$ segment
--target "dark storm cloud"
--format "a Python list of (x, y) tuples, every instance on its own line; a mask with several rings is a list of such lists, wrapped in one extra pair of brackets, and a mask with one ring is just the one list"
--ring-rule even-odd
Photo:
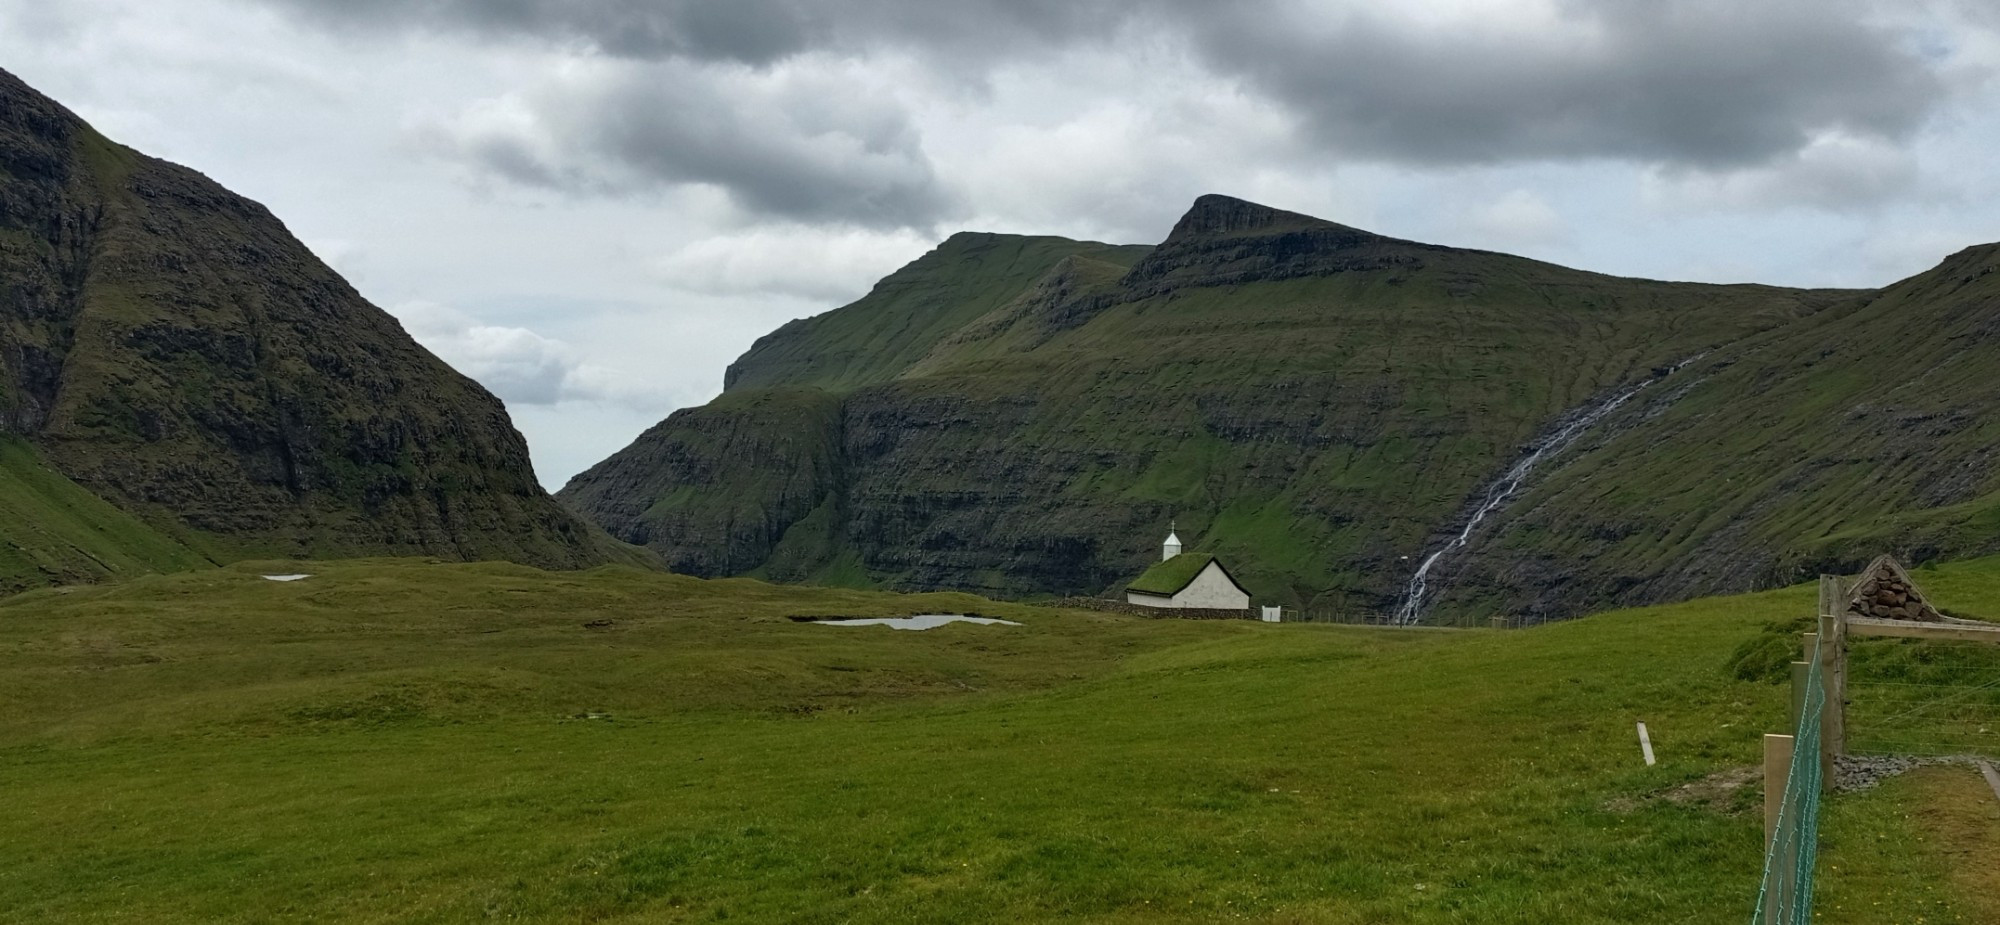
[(949, 49), (982, 57), (1029, 45), (1059, 43), (1101, 33), (1140, 5), (1134, 0), (610, 0), (264, 0), (326, 22), (350, 26), (407, 26), (584, 43), (613, 56), (652, 59), (675, 57), (764, 65), (790, 56), (816, 50), (858, 51), (886, 44)]
[(1244, 75), (1302, 117), (1316, 138), (1338, 150), (1407, 163), (1464, 164), (1605, 157), (1701, 168), (1739, 167), (1798, 151), (1823, 132), (1902, 139), (1919, 126), (1945, 94), (1929, 63), (1903, 47), (1901, 35), (1864, 23), (1851, 3), (1784, 0), (1736, 3), (1601, 0), (1565, 5), (1561, 24), (1542, 35), (1474, 27), (1421, 31), (1392, 19), (1359, 14), (1329, 26), (1303, 16), (1211, 17), (1200, 32), (1200, 47), (1219, 71)]
[(594, 76), (540, 87), (502, 109), (476, 110), (437, 131), (432, 139), (449, 153), (522, 184), (587, 193), (623, 194), (661, 184), (707, 184), (724, 190), (739, 207), (754, 214), (800, 221), (845, 223), (871, 227), (927, 227), (948, 211), (952, 199), (943, 191), (907, 115), (838, 69), (768, 75), (741, 68), (702, 68), (669, 62), (620, 65)]
[[(884, 51), (914, 59), (940, 82), (978, 80), (997, 66), (1079, 47), (1115, 56), (1125, 44), (1160, 38), (1218, 81), (1234, 81), (1292, 115), (1305, 156), (1416, 165), (1473, 165), (1608, 158), (1674, 169), (1729, 170), (1778, 162), (1831, 135), (1903, 143), (1947, 97), (1935, 59), (1917, 51), (1924, 43), (1876, 20), (1866, 0), (1564, 0), (1405, 8), (1370, 2), (1044, 0), (264, 0), (346, 25), (452, 31), (579, 48), (641, 68), (661, 64), (768, 72), (812, 57), (867, 62)], [(552, 143), (580, 149), (567, 165), (522, 156), (519, 145), (487, 144), (482, 160), (507, 176), (554, 185), (587, 185), (579, 172), (591, 162), (668, 182), (709, 182), (725, 186), (745, 207), (791, 218), (830, 217), (859, 202), (869, 224), (918, 224), (937, 217), (946, 202), (909, 120), (815, 128), (809, 119), (732, 117), (739, 101), (629, 88), (547, 103), (577, 128)]]

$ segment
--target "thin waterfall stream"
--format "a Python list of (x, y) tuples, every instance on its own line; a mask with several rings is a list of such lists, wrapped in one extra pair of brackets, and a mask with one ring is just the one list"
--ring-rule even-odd
[(1645, 389), (1665, 379), (1701, 358), (1702, 354), (1681, 361), (1649, 378), (1639, 382), (1572, 416), (1544, 440), (1535, 445), (1490, 487), (1461, 530), (1454, 538), (1422, 561), (1407, 586), (1402, 600), (1390, 621), (1393, 625), (1408, 626), (1420, 622), (1427, 593), (1429, 575), (1437, 563), (1452, 553), (1466, 547), (1480, 524), (1514, 495), (1539, 463), (1571, 445), (1584, 433)]

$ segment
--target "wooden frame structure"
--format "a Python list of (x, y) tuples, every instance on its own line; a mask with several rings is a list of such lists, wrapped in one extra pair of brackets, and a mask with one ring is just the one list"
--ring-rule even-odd
[[(1765, 830), (1766, 858), (1755, 923), (1809, 921), (1819, 798), (1834, 786), (1837, 760), (1846, 750), (1847, 638), (1861, 636), (1967, 641), (2000, 645), (2000, 624), (1951, 618), (1931, 605), (1900, 564), (1884, 555), (1853, 580), (1821, 575), (1816, 631), (1803, 634), (1802, 660), (1792, 662), (1792, 734), (1764, 735)], [(2000, 774), (1983, 767), (1999, 796)], [(1816, 737), (1818, 755), (1796, 753), (1799, 748), (1810, 749)]]
[[(1856, 616), (1847, 611), (1853, 585), (1839, 576), (1821, 575), (1817, 633), (1805, 634), (1805, 661), (1793, 663), (1794, 691), (1794, 717), (1796, 721), (1814, 645), (1818, 647), (1827, 704), (1822, 714), (1820, 759), (1826, 786), (1832, 787), (1836, 759), (1845, 753), (1845, 717), (1847, 678), (1846, 652), (1848, 636), (1905, 638), (1981, 642), (2000, 645), (2000, 624), (1944, 617), (1936, 621), (1893, 620)], [(1901, 567), (1885, 557), (1869, 568), (1870, 573), (1884, 562), (1907, 578)]]

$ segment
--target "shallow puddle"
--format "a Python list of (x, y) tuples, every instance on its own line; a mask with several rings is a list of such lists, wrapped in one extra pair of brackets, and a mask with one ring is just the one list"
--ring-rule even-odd
[(991, 618), (943, 614), (929, 614), (898, 618), (874, 618), (812, 621), (822, 625), (847, 626), (865, 626), (882, 625), (904, 630), (925, 630), (957, 622), (980, 624), (997, 624), (1013, 626), (1022, 625), (1017, 622)]

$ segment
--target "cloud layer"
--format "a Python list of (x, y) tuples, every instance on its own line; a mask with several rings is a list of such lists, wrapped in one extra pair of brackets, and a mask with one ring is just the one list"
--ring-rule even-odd
[(1481, 4), (1455, 0), (1202, 3), (1191, 0), (952, 0), (919, 4), (873, 0), (436, 0), (261, 0), (314, 21), (352, 29), (438, 33), (554, 50), (570, 60), (555, 76), (477, 103), (426, 128), (431, 148), (497, 178), (570, 193), (619, 195), (686, 184), (714, 186), (751, 218), (931, 230), (976, 213), (963, 192), (977, 178), (940, 176), (913, 96), (945, 107), (987, 94), (999, 74), (1046, 65), (1067, 53), (1113, 56), (1166, 47), (1140, 82), (1184, 80), (1188, 69), (1280, 113), (1292, 130), (1267, 158), (1455, 167), (1610, 158), (1673, 172), (1725, 173), (1793, 166), (1822, 178), (1799, 181), (1802, 193), (1817, 204), (1837, 203), (1845, 185), (1868, 197), (1871, 185), (1825, 177), (1825, 139), (1892, 148), (1913, 136), (1949, 97), (1950, 48), (1860, 0), (1506, 0)]

